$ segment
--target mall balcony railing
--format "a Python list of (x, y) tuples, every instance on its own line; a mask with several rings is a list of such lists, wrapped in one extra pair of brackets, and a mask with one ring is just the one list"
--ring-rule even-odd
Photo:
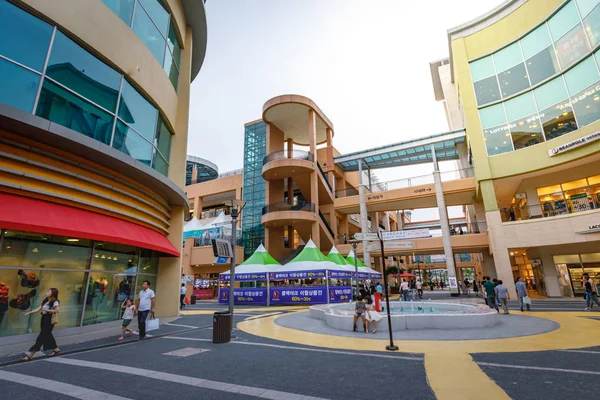
[[(216, 235), (205, 235), (201, 238), (194, 238), (194, 247), (208, 246), (212, 246), (212, 239), (222, 239), (226, 240), (230, 242), (232, 238), (231, 235), (226, 235), (221, 233)], [(236, 237), (236, 246), (242, 246), (242, 239), (241, 235)]]
[(201, 219), (214, 218), (218, 216), (221, 212), (225, 212), (225, 210), (223, 209), (211, 209), (213, 210), (203, 211), (201, 214)]
[(315, 158), (313, 153), (305, 151), (299, 150), (292, 150), (291, 153), (286, 150), (276, 151), (271, 153), (264, 157), (263, 162), (263, 166), (272, 161), (286, 159), (292, 159), (305, 160), (309, 161), (314, 162)]
[(319, 215), (324, 225), (330, 234), (332, 238), (336, 238), (335, 237), (334, 233), (329, 224), (319, 209)]
[(600, 206), (588, 199), (588, 201), (580, 201), (574, 204), (574, 201), (568, 200), (564, 200), (552, 202), (548, 202), (543, 204), (531, 205), (523, 207), (505, 208), (501, 210), (502, 222), (510, 222), (522, 220), (536, 219), (554, 217), (560, 215), (575, 214), (579, 212), (597, 209), (600, 209)]
[[(376, 183), (381, 190), (390, 190), (399, 189), (422, 185), (434, 184), (434, 179), (433, 174), (424, 175)], [(461, 169), (449, 171), (443, 171), (440, 173), (441, 181), (444, 182), (474, 177), (473, 168), (467, 168), (465, 169)], [(358, 189), (351, 188), (335, 191), (336, 198), (348, 197), (358, 195)]]
[(330, 192), (334, 191), (333, 190), (328, 180), (327, 176), (324, 172), (320, 164), (317, 160), (317, 165), (320, 172), (326, 184), (329, 189)]
[(296, 203), (298, 204), (291, 205), (287, 203), (282, 201), (283, 202), (278, 202), (272, 203), (262, 208), (262, 215), (273, 212), (288, 211), (302, 211), (315, 212), (316, 208), (314, 203), (303, 201)]
[(474, 223), (469, 223), (449, 224), (450, 234), (451, 236), (458, 235), (479, 234), (488, 232), (487, 222), (472, 222)]

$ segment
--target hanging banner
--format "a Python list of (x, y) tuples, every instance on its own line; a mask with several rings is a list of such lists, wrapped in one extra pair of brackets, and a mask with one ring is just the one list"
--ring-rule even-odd
[(311, 271), (293, 271), (277, 272), (269, 273), (269, 279), (272, 280), (299, 279), (308, 279), (325, 278), (325, 270), (313, 270)]
[[(423, 228), (421, 229), (404, 230), (398, 231), (382, 232), (382, 238), (384, 241), (397, 240), (410, 239), (421, 238), (425, 238), (432, 237), (428, 228)], [(387, 242), (386, 245), (387, 248)]]
[[(234, 288), (234, 304), (266, 304), (267, 294), (266, 288)], [(219, 303), (227, 304), (229, 297), (229, 288), (224, 287), (219, 289)]]
[(318, 286), (312, 287), (282, 288), (270, 288), (270, 304), (322, 304), (327, 303), (326, 291), (326, 287)]
[(352, 298), (352, 288), (348, 286), (332, 287), (330, 285), (329, 292), (329, 299), (330, 303), (349, 302)]
[(349, 278), (354, 275), (354, 273), (350, 271), (344, 271), (328, 270), (328, 277), (331, 278)]
[[(234, 276), (236, 281), (249, 281), (262, 280), (266, 280), (266, 273), (235, 273)], [(226, 274), (220, 274), (219, 276), (219, 280), (222, 281), (229, 281), (230, 279), (230, 274), (228, 273)]]

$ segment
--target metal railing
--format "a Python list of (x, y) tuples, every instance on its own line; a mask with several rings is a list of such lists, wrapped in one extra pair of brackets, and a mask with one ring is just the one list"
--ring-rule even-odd
[(286, 159), (294, 159), (305, 160), (309, 161), (314, 162), (315, 158), (314, 159), (314, 154), (306, 151), (298, 150), (292, 150), (291, 153), (286, 150), (279, 150), (281, 151), (276, 151), (269, 154), (263, 159), (263, 165), (265, 165), (269, 162), (277, 160)]
[[(430, 174), (395, 180), (381, 183), (385, 189), (383, 190), (390, 190), (411, 187), (421, 185), (434, 184), (434, 179), (433, 174)], [(442, 182), (450, 181), (468, 178), (474, 176), (473, 172), (473, 168), (466, 168), (468, 169), (463, 169), (448, 171), (444, 171), (440, 172), (440, 177)]]
[(218, 175), (218, 178), (223, 178), (238, 175), (243, 174), (243, 169), (237, 169), (235, 170), (227, 171)]
[(574, 205), (572, 200), (566, 200), (551, 202), (547, 202), (543, 204), (531, 205), (523, 207), (505, 208), (501, 210), (502, 222), (511, 222), (515, 221), (554, 217), (554, 216), (570, 214), (597, 209), (600, 209), (600, 205), (596, 204), (592, 200), (588, 199), (588, 201), (581, 201)]
[(477, 234), (484, 233), (488, 232), (488, 227), (486, 222), (475, 222), (471, 223), (467, 223), (449, 224), (450, 232), (450, 236), (456, 235), (460, 235)]
[[(231, 242), (232, 236), (223, 234), (216, 235), (205, 235), (201, 238), (194, 238), (194, 247), (208, 246), (212, 246), (212, 239), (223, 239)], [(242, 246), (242, 239), (241, 235), (236, 237), (236, 246)]]
[(317, 160), (317, 165), (320, 172), (327, 186), (328, 187), (330, 192), (333, 192), (333, 190), (330, 184), (326, 175), (322, 169), (321, 165), (320, 165)]
[(335, 237), (334, 233), (329, 224), (319, 209), (319, 215), (322, 221), (330, 234), (332, 238), (336, 238)]
[(336, 198), (340, 198), (354, 196), (358, 196), (359, 192), (357, 188), (348, 188), (346, 189), (336, 190), (335, 195)]
[(262, 215), (273, 212), (286, 211), (303, 211), (314, 212), (316, 208), (314, 203), (303, 201), (299, 202), (295, 205), (291, 205), (287, 203), (282, 201), (283, 202), (278, 202), (272, 203), (263, 207), (262, 211)]

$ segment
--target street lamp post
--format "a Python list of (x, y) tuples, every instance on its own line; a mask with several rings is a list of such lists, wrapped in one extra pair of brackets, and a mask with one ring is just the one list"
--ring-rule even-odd
[[(393, 337), (391, 319), (389, 297), (389, 292), (387, 275), (386, 271), (383, 271), (384, 283), (384, 287), (386, 299), (386, 307), (388, 323), (389, 337), (390, 342), (388, 346), (386, 346), (386, 350), (392, 351), (396, 351), (399, 349), (397, 345), (396, 347), (393, 342)], [(381, 256), (382, 264), (383, 269), (385, 269), (385, 256), (384, 247), (383, 236), (381, 232), (379, 232), (378, 235), (380, 243)]]
[(352, 240), (350, 242), (353, 248), (354, 254), (355, 277), (355, 287), (354, 296), (357, 297), (358, 295), (358, 265), (357, 250), (357, 246), (360, 241)]
[(228, 200), (223, 202), (223, 204), (229, 207), (231, 218), (232, 216), (232, 231), (231, 238), (232, 254), (230, 268), (230, 284), (228, 298), (229, 313), (233, 316), (234, 304), (234, 288), (235, 276), (236, 254), (237, 230), (237, 220), (247, 201), (234, 199), (235, 200)]

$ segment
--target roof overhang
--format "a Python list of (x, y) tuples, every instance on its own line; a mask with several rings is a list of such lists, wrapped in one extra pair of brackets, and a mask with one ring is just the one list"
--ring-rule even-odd
[(284, 133), (284, 140), (292, 139), (295, 144), (306, 146), (309, 145), (309, 110), (315, 111), (316, 117), (316, 127), (317, 145), (327, 141), (327, 129), (331, 129), (333, 138), (333, 124), (315, 103), (310, 99), (306, 97), (298, 95), (281, 95), (268, 100), (264, 105), (262, 119), (267, 123), (272, 123)]
[(434, 146), (436, 153), (436, 159), (439, 161), (455, 160), (459, 158), (458, 144), (465, 142), (466, 138), (465, 129), (446, 133), (370, 149), (339, 156), (334, 158), (334, 163), (340, 166), (345, 171), (357, 171), (360, 160), (370, 169), (375, 169), (388, 168), (428, 163), (432, 162), (432, 157), (431, 146)]
[(183, 0), (183, 6), (187, 25), (189, 25), (192, 29), (192, 59), (191, 82), (195, 79), (199, 72), (205, 58), (207, 45), (207, 24), (205, 8), (203, 0)]

